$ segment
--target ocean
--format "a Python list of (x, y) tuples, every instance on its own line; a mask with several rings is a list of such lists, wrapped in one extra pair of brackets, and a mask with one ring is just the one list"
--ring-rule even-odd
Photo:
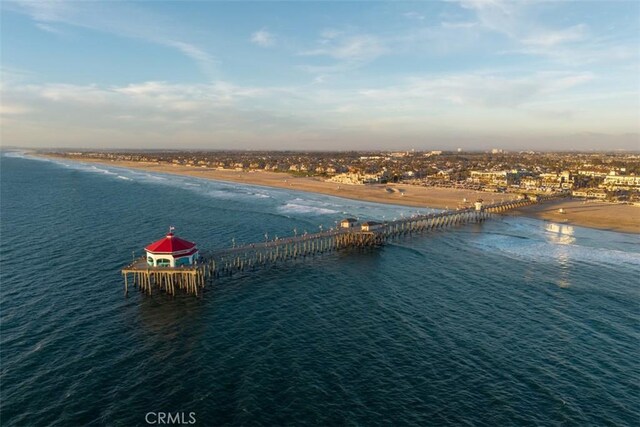
[(363, 202), (314, 194), (151, 173), (107, 166), (35, 159), (24, 154), (4, 152), (0, 158), (0, 348), (1, 426), (145, 426), (167, 413), (198, 425), (637, 425), (640, 418), (639, 354), (640, 340), (640, 241), (637, 235), (609, 232), (510, 216), (394, 241), (378, 249), (344, 251), (220, 279), (208, 286), (203, 297), (144, 295), (132, 289), (126, 298), (119, 269), (174, 225), (178, 235), (207, 250), (249, 242), (331, 227), (345, 216), (382, 220), (415, 214), (417, 209)]

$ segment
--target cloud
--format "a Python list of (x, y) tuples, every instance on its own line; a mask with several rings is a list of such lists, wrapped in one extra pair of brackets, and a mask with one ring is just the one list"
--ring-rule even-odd
[(322, 39), (326, 39), (327, 41), (333, 39), (334, 39), (343, 34), (343, 32), (342, 31), (330, 28), (328, 28), (321, 31), (320, 35)]
[(29, 113), (34, 110), (25, 106), (17, 104), (13, 104), (2, 102), (0, 105), (0, 115), (5, 116), (21, 115)]
[(474, 11), (479, 24), (486, 29), (503, 33), (513, 37), (519, 30), (519, 23), (523, 21), (526, 17), (523, 12), (527, 2), (522, 2), (502, 0), (459, 0), (460, 7)]
[[(184, 84), (161, 81), (145, 81), (123, 85), (73, 85), (56, 83), (36, 84), (17, 82), (2, 91), (3, 133), (5, 143), (20, 144), (95, 146), (176, 147), (176, 140), (187, 147), (230, 148), (313, 148), (322, 142), (324, 148), (390, 148), (402, 143), (416, 144), (429, 139), (459, 144), (460, 140), (501, 138), (508, 143), (509, 136), (517, 133), (522, 144), (536, 143), (535, 138), (552, 127), (568, 134), (584, 131), (608, 133), (638, 132), (636, 109), (620, 109), (620, 103), (633, 103), (637, 99), (636, 92), (612, 95), (610, 91), (590, 92), (590, 100), (580, 100), (585, 92), (572, 92), (596, 78), (588, 73), (546, 72), (515, 76), (486, 73), (473, 73), (450, 75), (422, 75), (380, 88), (371, 87), (335, 89), (322, 85), (271, 87), (242, 86), (225, 81), (203, 84)], [(593, 111), (593, 105), (603, 105), (600, 111)], [(64, 134), (64, 142), (56, 140)]]
[(331, 39), (323, 39), (324, 41), (320, 47), (301, 52), (301, 55), (308, 56), (328, 56), (336, 59), (354, 61), (370, 61), (384, 54), (388, 51), (381, 39), (373, 35), (367, 34), (360, 34), (349, 36), (336, 36)]
[(216, 75), (216, 62), (214, 57), (196, 44), (186, 41), (188, 30), (163, 17), (154, 15), (151, 11), (134, 4), (119, 2), (112, 2), (108, 3), (52, 0), (31, 1), (25, 0), (15, 0), (3, 3), (3, 6), (30, 17), (41, 30), (60, 33), (59, 29), (51, 24), (59, 24), (78, 27), (124, 37), (138, 39), (175, 49), (196, 61), (203, 71), (210, 76)]
[(562, 92), (574, 87), (588, 82), (593, 79), (593, 75), (589, 73), (568, 74), (564, 73), (537, 73), (526, 77), (508, 78), (497, 75), (473, 74), (464, 74), (436, 77), (421, 77), (410, 79), (406, 84), (379, 90), (375, 89), (360, 91), (360, 95), (388, 107), (394, 103), (413, 109), (418, 109), (420, 105), (426, 106), (444, 103), (449, 105), (488, 108), (515, 108), (525, 105), (538, 99), (543, 96), (547, 96)]
[[(3, 137), (14, 145), (26, 141), (32, 145), (36, 143), (54, 145), (61, 135), (73, 145), (118, 146), (133, 144), (140, 147), (153, 146), (162, 141), (161, 146), (170, 146), (176, 138), (193, 146), (217, 139), (222, 146), (240, 138), (255, 142), (262, 138), (276, 145), (274, 132), (284, 137), (305, 129), (311, 122), (297, 105), (304, 106), (306, 102), (297, 99), (291, 88), (239, 86), (223, 81), (217, 81), (211, 84), (178, 84), (160, 81), (149, 81), (116, 86), (100, 85), (75, 85), (54, 83), (38, 84), (15, 84), (3, 90)], [(291, 109), (299, 112), (291, 115)]]
[(36, 26), (40, 29), (47, 32), (54, 34), (61, 35), (65, 33), (61, 30), (53, 26), (41, 23), (37, 23)]
[[(456, 2), (466, 14), (463, 20), (457, 15), (449, 16), (450, 19), (441, 23), (444, 32), (450, 30), (446, 35), (453, 40), (462, 39), (466, 33), (469, 37), (469, 41), (480, 46), (491, 46), (494, 53), (505, 55), (523, 55), (542, 58), (554, 63), (569, 67), (583, 66), (589, 64), (603, 64), (609, 66), (612, 61), (628, 63), (640, 59), (640, 53), (637, 48), (637, 30), (632, 37), (626, 36), (620, 37), (625, 31), (625, 24), (614, 25), (614, 18), (603, 17), (603, 23), (611, 18), (613, 24), (604, 30), (599, 22), (594, 22), (592, 27), (583, 22), (573, 22), (569, 24), (556, 24), (569, 21), (570, 15), (566, 12), (569, 5), (565, 2), (550, 2), (534, 0), (513, 1), (509, 0), (457, 0)], [(551, 14), (564, 18), (561, 20), (540, 18)], [(491, 37), (482, 37), (488, 34), (505, 36), (502, 40)]]
[(460, 21), (458, 22), (453, 22), (443, 21), (442, 23), (441, 21), (441, 26), (446, 29), (470, 29), (478, 26), (478, 22), (471, 21), (471, 22)]
[(166, 40), (162, 43), (170, 47), (174, 47), (181, 51), (185, 55), (193, 59), (201, 65), (201, 67), (210, 73), (212, 73), (215, 68), (216, 61), (212, 56), (203, 50), (192, 44), (174, 40)]
[(409, 11), (411, 12), (407, 12), (403, 13), (403, 16), (408, 19), (421, 21), (425, 19), (425, 16), (419, 13), (414, 11)]
[(266, 87), (238, 86), (225, 81), (203, 84), (179, 84), (160, 81), (148, 81), (121, 86), (79, 85), (57, 83), (12, 85), (12, 87), (3, 89), (2, 96), (10, 102), (18, 103), (36, 106), (46, 105), (50, 110), (60, 110), (80, 108), (92, 109), (132, 110), (131, 114), (135, 116), (143, 115), (152, 111), (156, 114), (162, 114), (169, 117), (176, 112), (182, 113), (187, 112), (202, 114), (224, 108), (242, 108), (249, 109), (262, 103), (269, 104), (283, 98), (294, 94), (295, 89), (287, 87)]
[(97, 105), (106, 103), (108, 100), (109, 93), (95, 85), (52, 84), (44, 85), (28, 85), (18, 89), (18, 91), (49, 101), (60, 103), (78, 103), (90, 105)]
[(521, 40), (524, 44), (545, 47), (555, 46), (561, 44), (583, 40), (586, 34), (586, 25), (580, 24), (561, 30), (539, 30), (525, 37)]
[(250, 38), (251, 42), (262, 47), (270, 47), (275, 45), (275, 38), (273, 34), (263, 29), (257, 31), (252, 34)]
[(333, 29), (326, 29), (321, 32), (321, 37), (316, 43), (316, 47), (298, 52), (299, 56), (314, 57), (325, 57), (336, 61), (311, 64), (299, 64), (296, 68), (314, 75), (312, 82), (316, 84), (324, 83), (330, 75), (344, 74), (361, 67), (374, 60), (390, 52), (382, 38), (369, 34), (349, 34)]
[(551, 47), (566, 43), (579, 41), (585, 39), (587, 35), (587, 27), (584, 23), (565, 28), (556, 29), (550, 28), (535, 21), (531, 17), (536, 15), (530, 12), (537, 3), (532, 1), (488, 0), (460, 0), (459, 3), (462, 8), (474, 11), (478, 28), (501, 33), (522, 44), (545, 47)]

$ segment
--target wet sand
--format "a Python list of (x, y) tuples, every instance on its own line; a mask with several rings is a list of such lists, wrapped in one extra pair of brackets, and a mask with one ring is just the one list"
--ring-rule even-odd
[[(99, 160), (95, 159), (62, 157), (71, 160), (90, 163), (99, 163), (108, 165), (155, 172), (197, 177), (201, 178), (318, 193), (358, 200), (407, 206), (452, 209), (470, 205), (476, 200), (480, 198), (489, 203), (517, 198), (516, 194), (500, 194), (459, 189), (428, 187), (400, 184), (351, 185), (328, 182), (316, 177), (295, 177), (288, 174), (263, 171), (245, 171), (223, 170), (186, 166), (160, 165), (153, 163)], [(509, 212), (515, 215), (521, 215), (551, 221), (607, 230), (632, 233), (640, 233), (640, 206), (613, 204), (602, 202), (585, 202), (578, 200), (561, 200), (532, 206)], [(562, 207), (567, 212), (563, 215), (557, 211)]]

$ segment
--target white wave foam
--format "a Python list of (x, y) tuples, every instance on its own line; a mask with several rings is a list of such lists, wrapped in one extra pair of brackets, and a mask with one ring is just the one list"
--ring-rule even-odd
[(270, 198), (272, 197), (266, 194), (258, 193), (250, 193), (248, 194), (257, 198)]
[(123, 180), (132, 181), (132, 179), (131, 178), (119, 175), (116, 177)]
[(88, 172), (103, 173), (101, 174), (112, 175), (117, 175), (116, 173), (106, 169), (99, 168), (95, 166), (91, 166), (90, 168), (86, 169)]
[(338, 213), (340, 212), (335, 210), (314, 206), (305, 205), (294, 203), (289, 202), (284, 205), (279, 207), (278, 210), (283, 213), (306, 214), (331, 214)]
[(475, 243), (483, 249), (502, 253), (513, 258), (542, 262), (582, 262), (592, 264), (611, 264), (615, 265), (628, 264), (640, 266), (640, 253), (623, 251), (606, 248), (596, 248), (575, 244), (575, 240), (566, 241), (562, 239), (558, 240), (543, 241), (533, 238), (522, 238), (514, 236), (496, 235), (487, 235)]
[(46, 162), (51, 162), (54, 160), (44, 157), (34, 156), (22, 151), (12, 151), (8, 152), (4, 152), (1, 154), (5, 157), (12, 158), (17, 158)]

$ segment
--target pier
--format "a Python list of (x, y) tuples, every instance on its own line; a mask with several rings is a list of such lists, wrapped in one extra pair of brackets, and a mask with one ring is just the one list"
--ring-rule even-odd
[(193, 264), (174, 267), (164, 266), (155, 267), (148, 264), (146, 256), (135, 260), (121, 271), (124, 278), (125, 296), (131, 286), (150, 296), (154, 289), (172, 295), (180, 292), (200, 296), (206, 284), (222, 276), (241, 271), (254, 270), (270, 265), (351, 248), (359, 248), (380, 246), (390, 240), (406, 236), (421, 234), (432, 230), (480, 222), (507, 211), (529, 205), (542, 202), (546, 198), (538, 197), (503, 202), (487, 205), (477, 202), (474, 207), (446, 211), (379, 223), (372, 222), (310, 234), (280, 238), (274, 241), (254, 243), (202, 254)]

